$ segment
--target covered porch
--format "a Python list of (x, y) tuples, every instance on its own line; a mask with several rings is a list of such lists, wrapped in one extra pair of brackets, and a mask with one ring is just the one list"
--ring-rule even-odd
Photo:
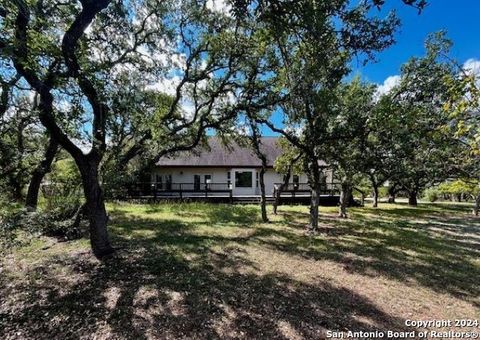
[[(181, 183), (169, 182), (162, 183), (152, 182), (143, 182), (131, 183), (117, 199), (132, 200), (147, 200), (151, 201), (172, 200), (202, 201), (208, 202), (229, 203), (259, 203), (261, 196), (258, 194), (235, 192), (234, 187), (231, 183), (219, 183), (206, 181), (208, 182)], [(309, 204), (311, 195), (310, 188), (308, 183), (290, 183), (283, 187), (280, 193), (280, 204)], [(336, 182), (323, 185), (320, 194), (320, 201), (322, 205), (334, 205), (338, 204), (339, 196), (339, 190)], [(275, 183), (274, 190), (270, 192), (266, 192), (267, 203), (273, 203), (280, 187), (281, 183)]]

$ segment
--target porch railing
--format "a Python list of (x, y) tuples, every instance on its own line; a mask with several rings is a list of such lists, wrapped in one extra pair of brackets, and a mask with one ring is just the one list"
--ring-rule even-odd
[[(274, 183), (274, 196), (281, 185), (282, 187), (282, 192), (289, 193), (294, 196), (297, 193), (308, 193), (312, 190), (309, 183), (288, 183), (287, 185), (283, 185), (283, 183)], [(340, 183), (336, 182), (332, 182), (330, 183), (325, 183), (320, 186), (320, 194), (325, 195), (338, 195), (340, 192)]]
[(195, 196), (203, 196), (208, 197), (214, 194), (219, 194), (223, 193), (232, 198), (232, 186), (228, 183), (185, 183), (163, 182), (164, 183), (156, 182), (136, 182), (126, 185), (126, 196), (130, 198), (152, 197), (156, 198), (169, 196), (183, 198), (185, 194), (195, 194)]

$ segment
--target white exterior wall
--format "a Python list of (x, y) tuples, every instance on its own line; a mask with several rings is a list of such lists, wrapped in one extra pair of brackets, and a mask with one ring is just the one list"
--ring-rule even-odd
[[(246, 195), (260, 195), (260, 189), (256, 187), (256, 174), (261, 169), (255, 168), (204, 168), (198, 167), (194, 168), (166, 167), (161, 168), (157, 168), (152, 171), (151, 178), (152, 182), (156, 182), (156, 176), (159, 175), (163, 176), (163, 183), (166, 184), (165, 176), (171, 175), (172, 179), (172, 183), (194, 183), (194, 175), (200, 175), (200, 183), (204, 183), (206, 174), (211, 176), (211, 183), (228, 183), (228, 177), (227, 173), (231, 171), (231, 177), (230, 181), (232, 185), (233, 195), (237, 196)], [(266, 172), (264, 177), (266, 192), (268, 196), (272, 196), (275, 183), (281, 183), (283, 176), (275, 172), (273, 169), (269, 168)], [(252, 171), (252, 188), (235, 188), (235, 171)], [(299, 183), (308, 183), (307, 176), (302, 173), (299, 177)], [(327, 183), (332, 183), (332, 171), (326, 171)], [(290, 183), (293, 183), (293, 176), (291, 176)]]

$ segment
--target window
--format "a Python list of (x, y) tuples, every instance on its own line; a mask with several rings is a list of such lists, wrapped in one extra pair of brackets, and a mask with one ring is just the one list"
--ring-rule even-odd
[(211, 177), (212, 177), (209, 173), (208, 175), (204, 175), (204, 177), (205, 189), (207, 190), (211, 189)]
[(260, 173), (256, 172), (256, 188), (260, 187), (259, 186), (259, 174)]
[(293, 186), (294, 190), (298, 190), (299, 186), (299, 176), (297, 175), (293, 175)]
[(235, 172), (235, 186), (239, 188), (251, 188), (252, 186), (252, 172), (248, 171), (244, 172)]
[(231, 173), (229, 170), (227, 173), (227, 183), (229, 189), (231, 185)]

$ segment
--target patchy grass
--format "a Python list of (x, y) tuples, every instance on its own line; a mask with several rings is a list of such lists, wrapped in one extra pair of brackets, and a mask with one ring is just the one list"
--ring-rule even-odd
[(258, 207), (198, 204), (171, 204), (149, 205), (113, 204), (109, 206), (113, 243), (120, 248), (116, 255), (100, 263), (90, 255), (87, 239), (60, 243), (46, 237), (17, 249), (0, 261), (0, 338), (95, 338), (99, 339), (146, 338), (283, 338), (287, 339), (324, 338), (326, 330), (413, 330), (405, 326), (406, 319), (480, 319), (480, 220), (469, 216), (469, 206), (448, 204), (423, 204), (416, 208), (400, 205), (381, 204), (379, 208), (354, 208), (349, 219), (339, 220), (333, 208), (321, 208), (321, 232), (315, 237), (305, 235), (304, 227), (308, 220), (307, 207), (280, 207), (280, 213), (266, 224), (260, 222)]

